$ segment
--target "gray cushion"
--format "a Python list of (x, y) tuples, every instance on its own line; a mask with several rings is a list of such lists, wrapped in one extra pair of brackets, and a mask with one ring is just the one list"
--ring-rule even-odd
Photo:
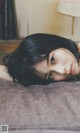
[(58, 130), (12, 130), (8, 132), (11, 133), (78, 133), (80, 132), (74, 131), (70, 131)]
[(9, 125), (9, 128), (10, 130), (15, 129), (54, 129), (59, 130), (59, 129), (80, 131), (80, 82), (59, 82), (47, 85), (36, 85), (28, 87), (25, 87), (21, 85), (10, 81), (2, 80), (0, 78), (0, 124), (4, 124)]

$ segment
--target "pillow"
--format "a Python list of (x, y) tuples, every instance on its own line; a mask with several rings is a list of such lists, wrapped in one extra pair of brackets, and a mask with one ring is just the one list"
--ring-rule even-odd
[(15, 129), (48, 129), (63, 130), (61, 129), (67, 130), (71, 130), (80, 131), (80, 82), (57, 82), (52, 84), (46, 85), (35, 85), (27, 87), (25, 87), (21, 85), (10, 81), (2, 80), (0, 78), (0, 124), (5, 125), (3, 124), (9, 125), (9, 128), (10, 130)]

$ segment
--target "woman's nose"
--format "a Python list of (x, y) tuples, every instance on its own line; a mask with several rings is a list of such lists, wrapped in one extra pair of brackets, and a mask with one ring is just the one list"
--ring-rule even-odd
[(65, 68), (65, 74), (70, 74), (70, 68)]
[(64, 66), (56, 66), (52, 69), (54, 69), (54, 71), (60, 74), (70, 74), (70, 69), (69, 69)]

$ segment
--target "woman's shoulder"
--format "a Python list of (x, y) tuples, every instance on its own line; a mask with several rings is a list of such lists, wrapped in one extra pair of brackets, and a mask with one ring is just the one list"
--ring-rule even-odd
[(12, 77), (10, 76), (8, 72), (6, 67), (4, 65), (0, 65), (0, 79), (5, 79), (6, 80), (13, 81)]

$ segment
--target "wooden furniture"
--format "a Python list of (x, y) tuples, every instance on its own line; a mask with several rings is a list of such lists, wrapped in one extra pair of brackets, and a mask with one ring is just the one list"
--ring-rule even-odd
[(18, 46), (21, 41), (22, 40), (11, 40), (7, 41), (3, 40), (3, 42), (1, 39), (0, 44), (0, 53), (7, 53), (11, 52), (18, 47)]

